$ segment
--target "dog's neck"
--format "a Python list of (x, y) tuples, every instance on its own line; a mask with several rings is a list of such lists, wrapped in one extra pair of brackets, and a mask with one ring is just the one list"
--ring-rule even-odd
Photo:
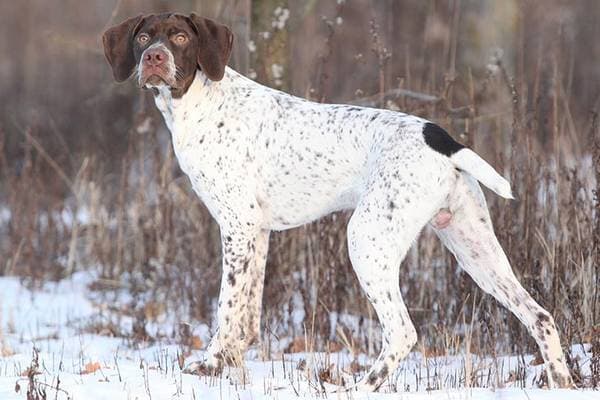
[(152, 87), (155, 98), (159, 98), (173, 107), (179, 107), (192, 101), (195, 103), (200, 99), (207, 100), (214, 100), (216, 96), (222, 96), (225, 88), (236, 82), (245, 81), (255, 83), (229, 67), (226, 67), (223, 79), (219, 81), (211, 81), (201, 70), (197, 70), (194, 78), (191, 84), (183, 95), (179, 96), (173, 94), (172, 89), (165, 85)]
[(259, 85), (230, 68), (226, 67), (223, 79), (219, 81), (211, 81), (202, 71), (198, 70), (191, 85), (182, 97), (174, 97), (171, 90), (168, 86), (156, 86), (152, 88), (154, 93), (155, 103), (162, 115), (169, 130), (173, 133), (181, 122), (185, 121), (188, 116), (198, 122), (215, 118), (224, 103), (228, 101), (232, 101), (231, 94), (248, 87)]
[(223, 79), (219, 81), (211, 81), (202, 71), (197, 70), (193, 81), (186, 92), (180, 97), (174, 96), (170, 88), (166, 85), (153, 87), (154, 96), (157, 107), (161, 112), (170, 130), (174, 130), (172, 125), (176, 113), (187, 110), (192, 111), (196, 117), (213, 112), (215, 107), (227, 100), (226, 92), (233, 86), (242, 86), (256, 83), (241, 75), (231, 68), (227, 67)]

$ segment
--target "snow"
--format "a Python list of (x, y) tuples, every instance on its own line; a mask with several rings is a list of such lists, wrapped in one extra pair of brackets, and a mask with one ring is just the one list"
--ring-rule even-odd
[(10, 220), (11, 216), (11, 211), (6, 207), (0, 206), (0, 226), (6, 223)]
[[(330, 383), (319, 384), (316, 378), (317, 371), (331, 365), (333, 373), (350, 365), (352, 358), (347, 351), (332, 354), (316, 353), (279, 354), (274, 360), (262, 359), (260, 349), (254, 349), (248, 353), (244, 369), (227, 369), (219, 379), (181, 374), (178, 357), (180, 347), (168, 339), (148, 345), (134, 345), (126, 338), (113, 338), (90, 333), (89, 324), (106, 313), (90, 293), (88, 286), (96, 278), (93, 274), (79, 272), (68, 280), (46, 284), (41, 288), (30, 290), (16, 278), (0, 277), (0, 400), (26, 399), (28, 384), (27, 369), (32, 363), (35, 348), (39, 350), (39, 375), (34, 376), (38, 387), (45, 389), (48, 399), (100, 400), (135, 399), (299, 399), (403, 399), (407, 400), (476, 399), (542, 399), (547, 400), (600, 399), (600, 392), (587, 390), (545, 390), (532, 387), (534, 378), (540, 374), (542, 366), (529, 366), (530, 357), (526, 357), (524, 365), (517, 357), (505, 357), (493, 360), (470, 357), (469, 361), (486, 371), (492, 367), (502, 369), (500, 376), (508, 376), (508, 372), (520, 366), (526, 368), (526, 381), (504, 383), (502, 389), (458, 388), (449, 382), (452, 377), (460, 376), (465, 368), (465, 356), (426, 358), (416, 352), (411, 354), (381, 393), (344, 392), (335, 393), (338, 387)], [(589, 368), (589, 349), (578, 345), (574, 350), (581, 357), (583, 366)], [(206, 325), (198, 324), (193, 331), (199, 334), (205, 344), (210, 332)], [(186, 363), (202, 357), (203, 351), (195, 351), (185, 359)], [(363, 365), (371, 362), (364, 354), (357, 359)], [(418, 381), (416, 377), (432, 374), (431, 379)], [(400, 388), (398, 392), (390, 393), (390, 387)], [(426, 386), (442, 388), (428, 391)], [(172, 320), (165, 319), (164, 324), (173, 324)], [(168, 333), (169, 327), (157, 327)], [(347, 316), (332, 316), (336, 320)], [(349, 377), (347, 370), (341, 374)]]

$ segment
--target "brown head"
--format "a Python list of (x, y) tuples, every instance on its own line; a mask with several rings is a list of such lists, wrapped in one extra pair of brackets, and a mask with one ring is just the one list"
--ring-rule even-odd
[(166, 86), (170, 88), (174, 98), (183, 96), (193, 81), (198, 68), (211, 80), (218, 81), (222, 79), (232, 50), (233, 36), (229, 28), (212, 20), (192, 14), (188, 16), (166, 13), (157, 15), (137, 16), (108, 29), (103, 36), (103, 42), (105, 55), (112, 68), (115, 80), (121, 82), (127, 79), (135, 72), (140, 87), (151, 87)]

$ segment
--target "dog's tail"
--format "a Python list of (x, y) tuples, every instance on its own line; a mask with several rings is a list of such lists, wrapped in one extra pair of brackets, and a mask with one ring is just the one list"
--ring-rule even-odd
[(509, 199), (514, 199), (511, 188), (510, 183), (497, 172), (496, 170), (473, 151), (467, 148), (463, 148), (452, 155), (449, 158), (456, 167), (468, 173), (484, 185), (502, 197)]
[(444, 129), (433, 123), (429, 122), (425, 122), (423, 126), (423, 135), (425, 143), (434, 150), (448, 157), (457, 168), (466, 172), (499, 195), (508, 199), (514, 199), (509, 182), (496, 172), (492, 166), (490, 165), (474, 152), (463, 145), (455, 141)]

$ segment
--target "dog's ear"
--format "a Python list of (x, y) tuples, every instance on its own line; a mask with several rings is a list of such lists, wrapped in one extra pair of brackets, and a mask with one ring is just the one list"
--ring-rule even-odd
[(105, 31), (102, 37), (105, 56), (112, 68), (114, 77), (117, 82), (122, 82), (131, 76), (136, 64), (133, 51), (133, 36), (143, 20), (142, 14), (138, 16), (128, 19), (120, 24), (112, 27)]
[(200, 69), (205, 73), (207, 77), (213, 81), (218, 81), (223, 78), (225, 69), (230, 57), (233, 43), (233, 35), (230, 29), (226, 26), (216, 22), (210, 19), (204, 18), (192, 13), (189, 17), (191, 24), (198, 36), (198, 40), (197, 63)]

